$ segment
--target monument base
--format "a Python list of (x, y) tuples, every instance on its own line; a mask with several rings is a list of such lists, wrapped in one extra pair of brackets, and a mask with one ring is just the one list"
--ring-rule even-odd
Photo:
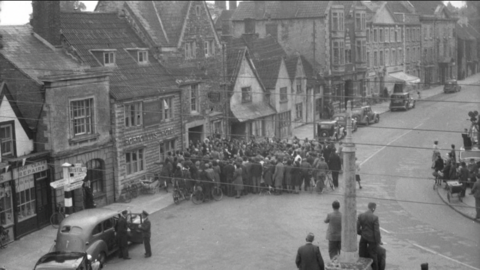
[(373, 261), (372, 259), (368, 258), (357, 258), (359, 259), (355, 262), (332, 262), (326, 263), (325, 268), (327, 270), (367, 270), (371, 269), (371, 265)]
[(359, 257), (359, 253), (356, 251), (351, 252), (347, 252), (342, 250), (338, 259), (339, 262), (350, 263), (354, 263), (358, 261)]

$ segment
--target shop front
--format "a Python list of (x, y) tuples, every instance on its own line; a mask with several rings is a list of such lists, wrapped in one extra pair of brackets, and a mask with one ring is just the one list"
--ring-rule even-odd
[(47, 160), (41, 160), (32, 162), (26, 165), (14, 168), (0, 175), (0, 225), (4, 227), (8, 232), (8, 240), (18, 239), (49, 224), (49, 219), (52, 213), (52, 204), (49, 184), (50, 180), (48, 169)]

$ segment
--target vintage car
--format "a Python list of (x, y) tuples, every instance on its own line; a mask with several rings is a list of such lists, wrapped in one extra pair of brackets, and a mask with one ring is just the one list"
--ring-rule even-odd
[(352, 113), (352, 117), (356, 119), (356, 124), (364, 124), (368, 125), (372, 123), (378, 123), (380, 119), (380, 115), (372, 110), (370, 106), (362, 106), (362, 107), (354, 109)]
[(461, 90), (461, 86), (459, 85), (458, 84), (457, 80), (450, 80), (446, 82), (443, 89), (444, 93), (448, 93), (459, 92)]
[[(86, 252), (94, 258), (98, 260), (103, 267), (106, 260), (107, 256), (115, 252), (118, 248), (115, 239), (115, 233), (114, 229), (120, 214), (116, 211), (104, 208), (97, 208), (84, 210), (73, 214), (64, 219), (59, 226), (55, 243), (50, 250), (53, 252)], [(142, 243), (143, 239), (142, 234), (138, 228), (143, 221), (140, 214), (128, 214), (127, 219), (129, 230), (129, 243)]]
[(415, 108), (415, 101), (410, 95), (410, 93), (393, 93), (391, 96), (389, 108), (390, 108), (390, 111), (399, 110), (397, 109), (405, 110), (405, 111), (410, 109)]
[[(332, 121), (336, 121), (342, 126), (346, 128), (347, 123), (346, 123), (347, 118), (346, 113), (337, 113), (333, 115), (331, 119)], [(356, 122), (356, 118), (352, 117), (352, 128), (353, 132), (357, 131), (358, 128)]]
[(321, 141), (336, 141), (342, 138), (346, 135), (346, 131), (345, 127), (341, 126), (335, 119), (334, 121), (330, 120), (331, 121), (321, 121), (317, 123), (317, 138)]
[(93, 261), (91, 256), (84, 252), (51, 252), (41, 257), (37, 262), (33, 270), (96, 270), (100, 269), (100, 262), (96, 261), (97, 260)]

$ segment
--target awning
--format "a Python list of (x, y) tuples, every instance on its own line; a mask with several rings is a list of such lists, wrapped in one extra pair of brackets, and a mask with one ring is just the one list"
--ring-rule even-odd
[(245, 103), (231, 106), (231, 110), (234, 115), (238, 120), (239, 122), (243, 122), (260, 118), (275, 114), (275, 110), (268, 105), (260, 102), (261, 103)]
[[(394, 72), (396, 73), (392, 73), (388, 74), (388, 76), (386, 80), (386, 82), (392, 82), (400, 80), (410, 84), (421, 83), (420, 78), (417, 77), (412, 75), (407, 74), (403, 72)], [(389, 78), (390, 77), (392, 78)]]

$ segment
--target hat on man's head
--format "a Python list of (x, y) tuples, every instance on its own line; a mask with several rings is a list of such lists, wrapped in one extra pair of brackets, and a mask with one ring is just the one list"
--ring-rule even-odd
[(142, 211), (142, 215), (146, 217), (150, 216), (149, 215), (146, 211)]
[(313, 242), (314, 238), (314, 234), (313, 233), (309, 233), (306, 238), (306, 241), (309, 242)]
[(128, 210), (124, 210), (120, 213), (122, 213), (122, 215), (127, 215), (128, 214)]
[(376, 203), (372, 202), (371, 201), (368, 205), (368, 208), (372, 210), (375, 210), (376, 208)]

